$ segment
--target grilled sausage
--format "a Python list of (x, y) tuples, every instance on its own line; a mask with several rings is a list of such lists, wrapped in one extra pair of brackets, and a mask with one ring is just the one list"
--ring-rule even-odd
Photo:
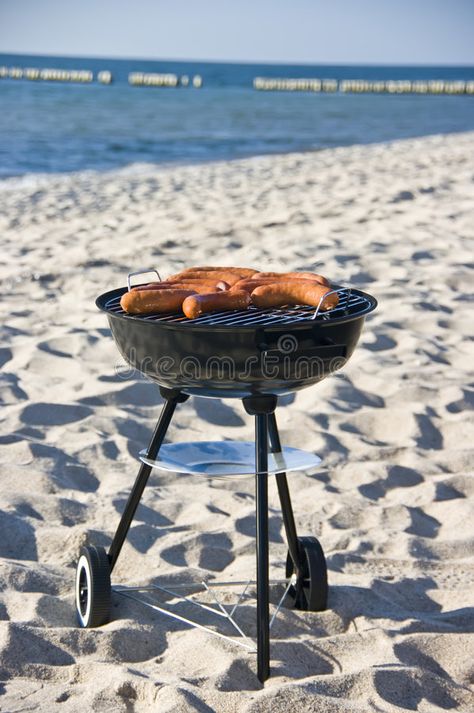
[(160, 282), (150, 283), (146, 285), (140, 285), (132, 288), (132, 291), (154, 290), (173, 289), (173, 290), (180, 289), (185, 289), (197, 292), (198, 293), (205, 293), (221, 291), (225, 291), (229, 289), (229, 285), (222, 281), (216, 281), (218, 282), (203, 280), (184, 282)]
[(266, 277), (267, 278), (255, 279), (246, 279), (238, 282), (230, 288), (231, 293), (237, 290), (243, 290), (251, 294), (258, 287), (262, 285), (277, 284), (284, 282), (294, 282), (298, 284), (316, 285), (321, 284), (315, 280), (298, 279), (288, 278)]
[(143, 314), (175, 312), (181, 311), (183, 301), (189, 296), (195, 294), (194, 290), (174, 289), (155, 289), (151, 290), (132, 290), (123, 294), (120, 301), (121, 308), (130, 314)]
[(215, 270), (210, 271), (197, 271), (179, 273), (168, 278), (167, 281), (170, 282), (194, 281), (197, 279), (203, 279), (215, 281), (224, 281), (231, 286), (241, 279), (243, 277), (234, 272)]
[(193, 272), (199, 272), (224, 271), (236, 273), (242, 276), (243, 278), (252, 276), (254, 274), (258, 273), (258, 271), (252, 268), (239, 267), (227, 266), (195, 266), (193, 267), (189, 267), (182, 271), (182, 273)]
[[(253, 303), (258, 307), (262, 308), (281, 307), (287, 305), (308, 305), (316, 307), (321, 303), (320, 308), (321, 311), (327, 311), (338, 305), (339, 298), (337, 293), (331, 292), (330, 288), (320, 284), (313, 284), (311, 285), (295, 280), (291, 282), (281, 282), (268, 285), (262, 285), (256, 288), (252, 293), (251, 298)], [(321, 302), (325, 295), (329, 296)]]
[(229, 292), (224, 292), (209, 294), (193, 295), (185, 299), (182, 306), (183, 311), (186, 317), (190, 319), (194, 319), (205, 313), (216, 311), (220, 311), (246, 309), (251, 303), (250, 295), (246, 292), (242, 291), (233, 293)]
[(232, 286), (231, 286), (229, 291), (232, 293), (243, 290), (249, 294), (251, 294), (254, 289), (259, 286), (269, 284), (274, 284), (277, 280), (274, 278), (267, 278), (260, 280), (247, 278), (247, 279), (240, 280)]
[(137, 291), (150, 290), (154, 289), (157, 290), (165, 289), (169, 289), (173, 286), (171, 284), (164, 281), (160, 282), (155, 282), (139, 285), (133, 286), (130, 291)]
[(206, 287), (208, 288), (208, 292), (221, 291), (227, 291), (230, 287), (229, 283), (222, 280), (209, 280), (193, 278), (186, 281), (183, 277), (183, 281), (179, 281), (168, 283), (173, 287), (178, 286), (180, 287), (185, 286), (185, 288), (196, 289), (197, 292), (203, 293)]
[(305, 279), (314, 280), (319, 283), (328, 287), (330, 286), (329, 281), (323, 276), (316, 273), (306, 272), (288, 272), (284, 273), (272, 272), (261, 272), (251, 278), (252, 279), (258, 279), (266, 277), (274, 277), (282, 279), (287, 278), (292, 280), (295, 279)]
[(193, 291), (196, 293), (201, 294), (216, 293), (228, 291), (229, 287), (227, 283), (222, 282), (207, 284), (192, 281), (188, 282), (170, 283), (176, 285), (171, 289), (184, 289)]

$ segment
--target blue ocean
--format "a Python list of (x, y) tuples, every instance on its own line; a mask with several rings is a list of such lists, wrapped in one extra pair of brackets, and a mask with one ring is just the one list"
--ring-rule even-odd
[[(81, 170), (107, 170), (139, 163), (188, 163), (294, 151), (312, 151), (329, 147), (378, 142), (439, 133), (474, 130), (474, 96), (444, 96), (349, 94), (320, 94), (296, 92), (257, 92), (251, 84), (255, 76), (382, 80), (399, 79), (474, 79), (474, 67), (435, 67), (278, 65), (73, 58), (0, 55), (0, 65), (26, 67), (100, 70), (109, 70), (115, 79), (111, 85), (77, 84), (0, 79), (0, 177), (20, 176), (29, 173), (69, 172)], [(202, 77), (203, 87), (154, 88), (128, 86), (128, 72), (163, 72)]]

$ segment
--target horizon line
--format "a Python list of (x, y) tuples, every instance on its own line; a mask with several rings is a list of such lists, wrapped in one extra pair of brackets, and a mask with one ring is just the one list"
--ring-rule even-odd
[(5, 50), (1, 49), (0, 55), (10, 55), (32, 57), (48, 57), (72, 59), (90, 59), (120, 61), (178, 62), (189, 63), (220, 64), (268, 65), (307, 66), (324, 66), (345, 67), (349, 66), (386, 67), (447, 67), (474, 68), (474, 64), (465, 64), (453, 62), (442, 63), (402, 62), (357, 62), (301, 61), (293, 60), (289, 61), (275, 60), (242, 60), (228, 59), (224, 60), (208, 59), (156, 57), (132, 56), (122, 57), (103, 55), (92, 55), (88, 54), (82, 55), (71, 54), (24, 52)]

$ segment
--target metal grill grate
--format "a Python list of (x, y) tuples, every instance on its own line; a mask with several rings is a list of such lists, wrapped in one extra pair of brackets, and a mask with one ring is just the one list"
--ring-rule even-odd
[(350, 316), (361, 315), (372, 310), (372, 302), (363, 294), (349, 288), (336, 288), (339, 295), (339, 303), (337, 307), (327, 312), (318, 312), (315, 307), (307, 306), (301, 306), (273, 309), (260, 309), (252, 306), (244, 310), (225, 311), (209, 313), (193, 320), (188, 319), (181, 313), (168, 314), (128, 315), (120, 306), (120, 295), (108, 300), (104, 305), (106, 310), (114, 314), (150, 322), (189, 324), (195, 326), (254, 326), (278, 324), (288, 324), (308, 320), (325, 321)]

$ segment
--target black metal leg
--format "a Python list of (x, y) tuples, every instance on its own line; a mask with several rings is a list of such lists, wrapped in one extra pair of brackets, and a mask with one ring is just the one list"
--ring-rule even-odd
[[(152, 469), (149, 465), (142, 463), (137, 476), (109, 550), (108, 555), (110, 566), (110, 571), (112, 572), (124, 542), (145, 487)], [(177, 403), (184, 401), (188, 398), (186, 395), (173, 393), (166, 398), (161, 414), (150, 443), (147, 453), (148, 458), (152, 459), (156, 458), (176, 408)]]
[[(290, 555), (294, 565), (294, 570), (299, 580), (302, 570), (303, 564), (299, 547), (296, 528), (288, 485), (286, 473), (280, 473), (275, 475), (282, 512), (282, 516)], [(275, 414), (274, 412), (268, 415), (268, 431), (272, 454), (281, 452), (281, 444)]]
[(255, 416), (256, 509), (257, 601), (257, 673), (259, 680), (263, 683), (269, 676), (270, 671), (269, 666), (270, 655), (269, 636), (269, 561), (268, 512), (268, 417), (275, 410), (277, 403), (277, 397), (273, 395), (255, 395), (243, 398), (243, 405), (248, 414)]
[(259, 680), (263, 683), (269, 676), (269, 565), (268, 542), (268, 431), (267, 424), (268, 418), (267, 414), (259, 414), (255, 416), (256, 432), (256, 539), (257, 561), (257, 673)]

